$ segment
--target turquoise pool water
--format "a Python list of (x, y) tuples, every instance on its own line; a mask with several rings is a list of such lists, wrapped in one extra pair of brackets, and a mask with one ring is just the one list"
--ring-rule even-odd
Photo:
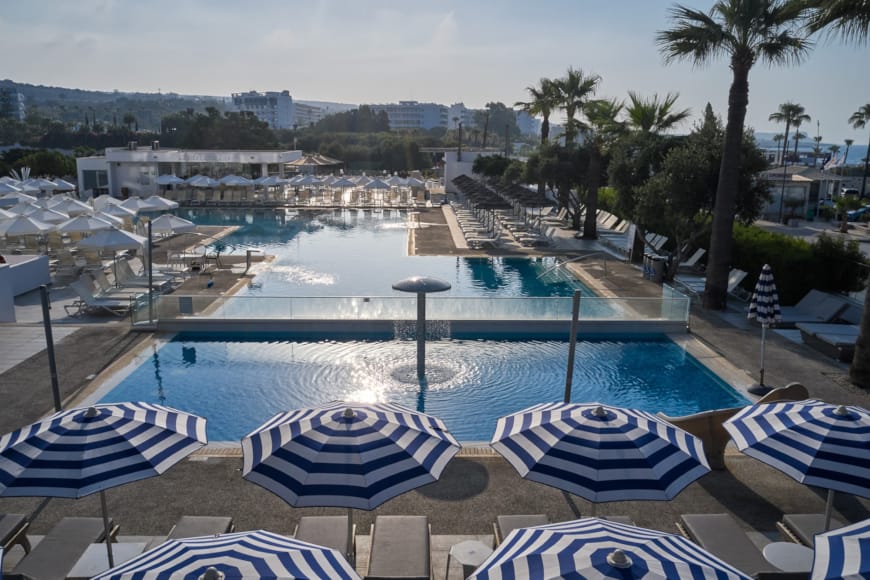
[(436, 277), (449, 282), (453, 288), (442, 296), (489, 296), (510, 297), (533, 296), (571, 296), (576, 288), (589, 297), (593, 292), (556, 265), (556, 258), (476, 258), (408, 255), (408, 216), (406, 211), (386, 210), (378, 212), (358, 210), (333, 210), (292, 212), (225, 210), (190, 208), (176, 211), (178, 215), (201, 225), (240, 226), (235, 232), (223, 239), (227, 252), (243, 254), (247, 249), (255, 249), (276, 257), (273, 261), (255, 266), (255, 285), (242, 291), (239, 295), (264, 296), (379, 296), (402, 295), (391, 288), (394, 282), (415, 275)]
[[(157, 402), (207, 417), (210, 441), (236, 441), (276, 413), (335, 400), (390, 401), (438, 415), (460, 441), (490, 440), (497, 418), (540, 402), (563, 400), (568, 343), (557, 341), (436, 340), (427, 344), (428, 384), (416, 380), (415, 366), (416, 346), (415, 341), (289, 341), (277, 335), (245, 335), (183, 334), (161, 345), (102, 398), (102, 402), (137, 401)], [(598, 402), (676, 415), (747, 404), (745, 399), (667, 337), (614, 337), (580, 340), (577, 345), (572, 401)]]

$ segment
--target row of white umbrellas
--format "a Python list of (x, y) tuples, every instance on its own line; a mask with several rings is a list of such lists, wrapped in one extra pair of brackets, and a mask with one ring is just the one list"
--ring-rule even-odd
[(77, 186), (67, 181), (59, 178), (55, 180), (51, 180), (44, 178), (38, 178), (22, 180), (18, 180), (10, 177), (2, 177), (0, 180), (0, 194), (5, 193), (32, 193), (62, 191), (75, 191)]
[(251, 179), (236, 175), (229, 175), (216, 179), (202, 175), (196, 175), (186, 179), (181, 178), (173, 174), (159, 175), (156, 180), (157, 184), (165, 186), (186, 184), (194, 187), (213, 188), (221, 186), (234, 187), (269, 187), (282, 185), (299, 186), (318, 186), (340, 188), (363, 186), (369, 189), (399, 187), (412, 188), (425, 186), (425, 182), (413, 177), (405, 178), (394, 176), (382, 179), (378, 178), (371, 178), (364, 175), (351, 177), (337, 176), (332, 175), (323, 177), (319, 177), (309, 174), (301, 174), (289, 179), (275, 176), (265, 176), (255, 179)]
[[(272, 491), (292, 506), (331, 506), (372, 509), (395, 496), (438, 479), (460, 447), (439, 419), (396, 405), (333, 402), (323, 406), (280, 413), (242, 439), (244, 477)], [(524, 477), (575, 493), (591, 501), (670, 498), (708, 470), (701, 445), (695, 437), (647, 413), (601, 404), (542, 404), (500, 419), (492, 444)], [(65, 411), (0, 438), (0, 495), (77, 497), (158, 474), (206, 442), (204, 420), (167, 408), (139, 402)], [(513, 531), (471, 577), (483, 579), (541, 577), (749, 578), (680, 536), (588, 518)], [(866, 436), (870, 415), (865, 409), (830, 405), (812, 401), (751, 405), (725, 423), (741, 449), (778, 468), (783, 455), (789, 455), (789, 474), (803, 462), (802, 471), (819, 474), (810, 483), (870, 496), (869, 458)], [(178, 541), (160, 546), (98, 577), (127, 578), (148, 571), (151, 577), (197, 578), (208, 573), (252, 578), (268, 569), (275, 576), (356, 578), (351, 568), (333, 550), (279, 538), (264, 531)], [(870, 559), (866, 555), (867, 523), (817, 537), (816, 578), (843, 577), (845, 572), (866, 573)], [(124, 461), (98, 461), (106, 428), (118, 428), (118, 436), (154, 430), (127, 442), (131, 450)], [(317, 567), (317, 573), (299, 568), (301, 561)], [(126, 424), (136, 419), (150, 421), (154, 426)], [(91, 467), (83, 472), (76, 465), (86, 460)], [(113, 457), (117, 440), (105, 452)]]

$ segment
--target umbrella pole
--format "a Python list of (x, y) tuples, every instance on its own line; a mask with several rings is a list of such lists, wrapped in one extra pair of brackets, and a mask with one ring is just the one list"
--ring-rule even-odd
[(835, 494), (834, 489), (829, 489), (827, 496), (825, 513), (824, 526), (824, 531), (826, 532), (830, 530), (830, 523), (832, 515), (834, 494)]
[(579, 321), (579, 314), (581, 294), (579, 290), (575, 290), (573, 298), (572, 311), (572, 317), (570, 329), (569, 345), (569, 349), (566, 376), (566, 380), (564, 396), (564, 402), (569, 404), (571, 397), (573, 375), (576, 347), (576, 338)]
[(764, 388), (764, 372), (765, 350), (766, 334), (767, 324), (762, 324), (761, 352), (760, 357), (760, 385)]
[(106, 502), (104, 490), (100, 490), (100, 497), (105, 533), (105, 540), (107, 548), (107, 553), (109, 568), (114, 567), (114, 561), (111, 543), (111, 530), (108, 517), (107, 503)]
[(355, 567), (355, 556), (353, 532), (353, 508), (347, 508), (348, 512), (347, 543), (347, 548), (348, 552), (346, 555), (348, 562)]

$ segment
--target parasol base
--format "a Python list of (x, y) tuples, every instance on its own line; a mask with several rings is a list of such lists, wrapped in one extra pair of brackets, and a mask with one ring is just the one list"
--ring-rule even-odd
[(749, 393), (756, 395), (765, 395), (771, 391), (772, 387), (762, 384), (754, 384), (747, 389)]

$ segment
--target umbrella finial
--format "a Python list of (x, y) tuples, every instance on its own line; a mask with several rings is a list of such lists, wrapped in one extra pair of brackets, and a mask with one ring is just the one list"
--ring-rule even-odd
[(348, 407), (344, 410), (343, 414), (343, 418), (348, 420), (351, 419), (355, 418), (355, 413), (353, 409), (349, 407)]
[(213, 567), (209, 567), (201, 577), (200, 575), (200, 580), (223, 580), (225, 576), (222, 572)]
[(847, 407), (843, 405), (839, 405), (834, 411), (834, 415), (841, 417), (846, 417), (850, 415), (850, 413)]
[(629, 557), (620, 549), (616, 549), (606, 557), (607, 563), (616, 568), (620, 568), (622, 569), (631, 567), (633, 563), (630, 557)]
[(593, 416), (597, 418), (605, 418), (607, 417), (607, 413), (603, 407), (604, 406), (598, 405), (592, 412)]
[(83, 417), (86, 418), (93, 418), (99, 415), (97, 408), (93, 406), (89, 406), (84, 413)]

